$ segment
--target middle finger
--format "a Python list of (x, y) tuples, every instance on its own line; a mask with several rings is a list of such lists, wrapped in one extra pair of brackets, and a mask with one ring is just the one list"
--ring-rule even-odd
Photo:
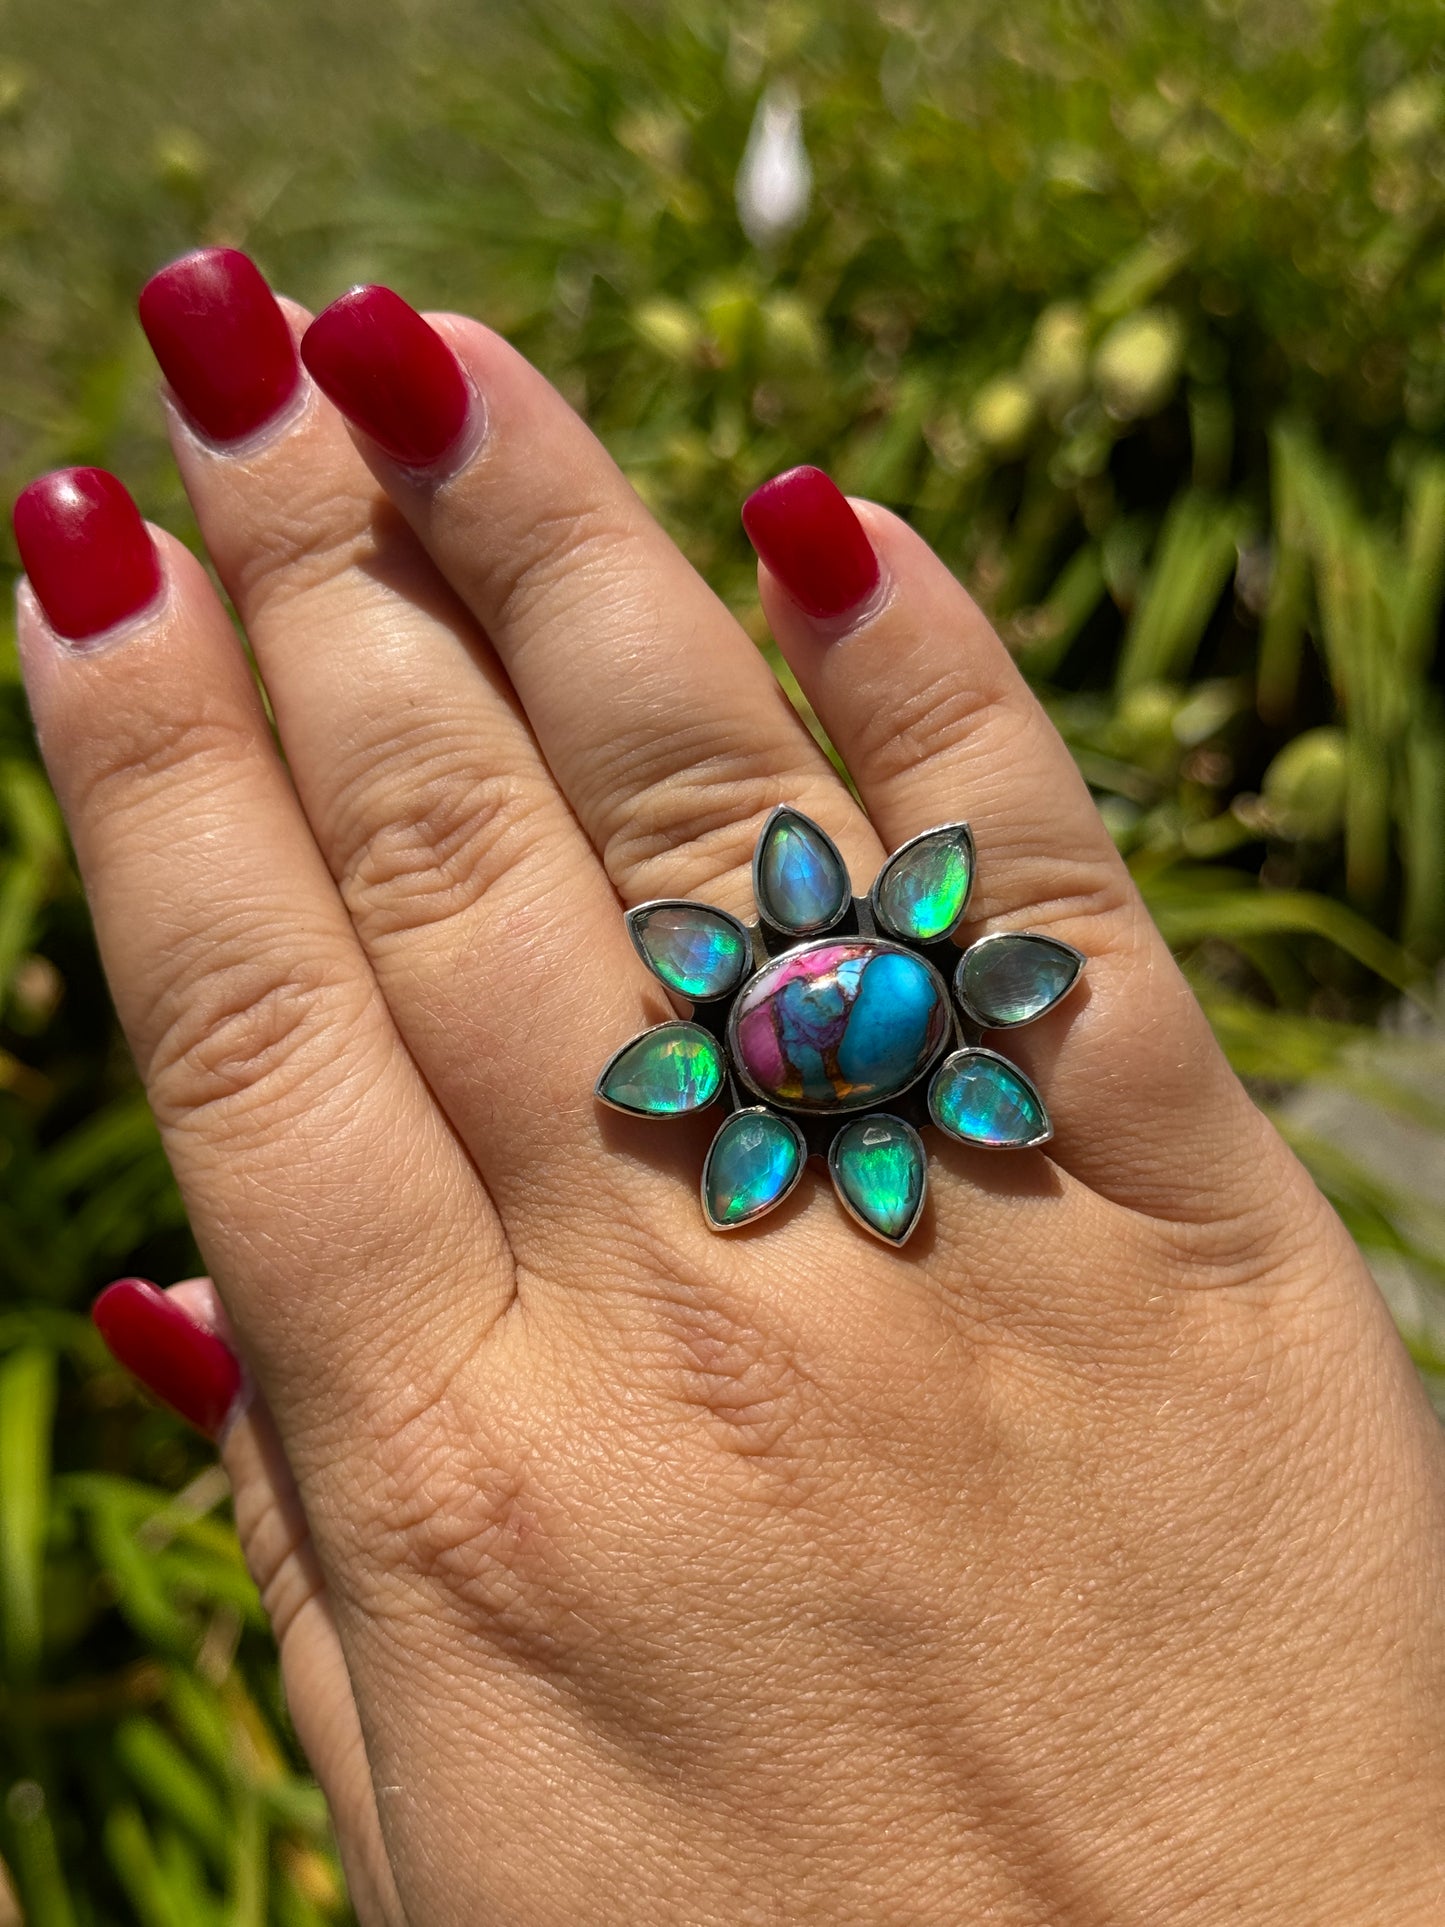
[(308, 369), (361, 435), (362, 453), (489, 636), (525, 708), (548, 763), (624, 900), (700, 896), (742, 916), (751, 913), (750, 860), (761, 820), (779, 802), (802, 809), (833, 835), (856, 877), (872, 876), (881, 853), (875, 834), (742, 629), (658, 527), (601, 445), (545, 379), (492, 331), (461, 317), (440, 317), (433, 327), (386, 288), (361, 288), (332, 304), (311, 327), (301, 347)]

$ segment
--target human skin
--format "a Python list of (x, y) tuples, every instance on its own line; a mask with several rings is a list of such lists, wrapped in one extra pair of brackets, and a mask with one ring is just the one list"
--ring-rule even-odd
[[(755, 518), (765, 615), (862, 796), (855, 803), (748, 641), (544, 378), (476, 321), (430, 317), (466, 375), (465, 420), (430, 463), (402, 468), (302, 375), (280, 406), (271, 339), (266, 419), (221, 445), (171, 396), (175, 458), (272, 703), (284, 765), (226, 613), (198, 562), (156, 530), (162, 592), (115, 626), (67, 641), (22, 586), (19, 637), (39, 738), (74, 836), (114, 994), (214, 1281), (179, 1286), (173, 1302), (237, 1348), (256, 1391), (222, 1436), (244, 1546), (273, 1618), (296, 1726), (330, 1800), (362, 1920), (424, 1927), (979, 1922), (1075, 1927), (1438, 1921), (1445, 1905), (1445, 1482), (1438, 1429), (1368, 1273), (1333, 1213), (1226, 1066), (1055, 734), (971, 599), (904, 524), (862, 502), (838, 553), (847, 606), (829, 608), (825, 495)], [(623, 905), (693, 896), (747, 917), (757, 828), (784, 801), (825, 825), (864, 884), (887, 851), (931, 824), (967, 817), (980, 855), (969, 933), (1033, 927), (1086, 953), (1086, 988), (1008, 1045), (1045, 1093), (1057, 1134), (1048, 1151), (993, 1155), (934, 1139), (927, 1216), (903, 1253), (868, 1241), (812, 1172), (777, 1214), (726, 1240), (703, 1227), (695, 1187), (711, 1124), (650, 1125), (599, 1110), (592, 1078), (616, 1045), (672, 1012), (623, 933)], [(444, 377), (409, 411), (407, 354), (382, 341), (372, 374), (396, 429), (449, 422)]]

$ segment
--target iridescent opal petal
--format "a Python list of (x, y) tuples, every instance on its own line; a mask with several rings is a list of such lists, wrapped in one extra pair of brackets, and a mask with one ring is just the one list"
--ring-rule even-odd
[(829, 1154), (829, 1169), (841, 1201), (859, 1222), (885, 1241), (901, 1246), (913, 1231), (922, 1209), (926, 1185), (926, 1155), (919, 1134), (905, 1122), (889, 1115), (875, 1114), (852, 1121), (836, 1136)]
[(729, 1013), (728, 1048), (737, 1076), (756, 1096), (791, 1109), (820, 1112), (870, 1109), (916, 1083), (946, 1044), (952, 1023), (943, 978), (924, 958), (884, 939), (845, 937), (804, 944), (770, 961), (744, 987)]
[(851, 899), (850, 881), (840, 854), (825, 833), (805, 815), (782, 806), (769, 817), (760, 836), (754, 859), (754, 893), (762, 916), (777, 929), (805, 934), (826, 929), (840, 919)]
[(996, 1053), (978, 1047), (953, 1052), (938, 1069), (929, 1090), (929, 1111), (937, 1127), (967, 1144), (995, 1148), (1022, 1148), (1046, 1142), (1053, 1132), (1038, 1091), (1019, 1068)]
[(596, 1094), (611, 1106), (630, 1114), (644, 1116), (671, 1116), (703, 1109), (716, 1098), (723, 1085), (725, 1067), (721, 1044), (701, 1026), (681, 1021), (659, 1025), (628, 1042), (610, 1059), (596, 1082)]
[(736, 1229), (771, 1211), (787, 1197), (800, 1178), (808, 1151), (800, 1129), (791, 1120), (759, 1107), (737, 1112), (724, 1121), (709, 1150), (702, 1177), (702, 1201), (706, 1220), (716, 1230)]
[(1052, 1008), (1073, 988), (1085, 961), (1080, 951), (1051, 937), (1028, 932), (999, 934), (981, 939), (964, 952), (955, 972), (955, 990), (968, 1015), (985, 1028), (1013, 1027), (1032, 1021)]
[(751, 957), (751, 940), (746, 929), (735, 919), (713, 907), (679, 900), (645, 904), (629, 912), (626, 921), (633, 943), (651, 970), (668, 988), (693, 1001), (706, 1001), (724, 997), (736, 988)]
[(885, 864), (872, 890), (873, 907), (880, 927), (896, 937), (923, 942), (938, 941), (950, 935), (964, 916), (974, 875), (973, 841), (967, 825), (958, 824), (931, 830), (903, 845)]

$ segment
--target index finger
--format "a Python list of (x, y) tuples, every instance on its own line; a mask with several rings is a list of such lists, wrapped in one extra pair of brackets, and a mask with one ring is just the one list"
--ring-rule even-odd
[(120, 484), (96, 470), (43, 478), (16, 506), (22, 556), (54, 609), (68, 611), (66, 583), (124, 583), (127, 593), (60, 633), (28, 586), (19, 597), (19, 642), (40, 743), (74, 838), (114, 996), (202, 1247), (283, 1428), (301, 1417), (334, 1426), (386, 1392), (387, 1375), (374, 1372), (379, 1351), (414, 1338), (412, 1375), (455, 1369), (456, 1346), (475, 1338), (510, 1300), (511, 1264), (489, 1201), (401, 1043), (276, 754), (247, 664), (205, 573), (179, 542), (148, 533)]

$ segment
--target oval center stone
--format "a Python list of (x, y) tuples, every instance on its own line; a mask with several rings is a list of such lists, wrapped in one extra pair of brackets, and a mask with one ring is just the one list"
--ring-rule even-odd
[(728, 1050), (740, 1080), (759, 1096), (781, 1105), (807, 1111), (842, 1111), (870, 1107), (906, 1089), (921, 1076), (950, 1034), (948, 992), (940, 975), (926, 960), (887, 940), (857, 937), (819, 940), (772, 960), (751, 979), (735, 1002), (728, 1027)]

